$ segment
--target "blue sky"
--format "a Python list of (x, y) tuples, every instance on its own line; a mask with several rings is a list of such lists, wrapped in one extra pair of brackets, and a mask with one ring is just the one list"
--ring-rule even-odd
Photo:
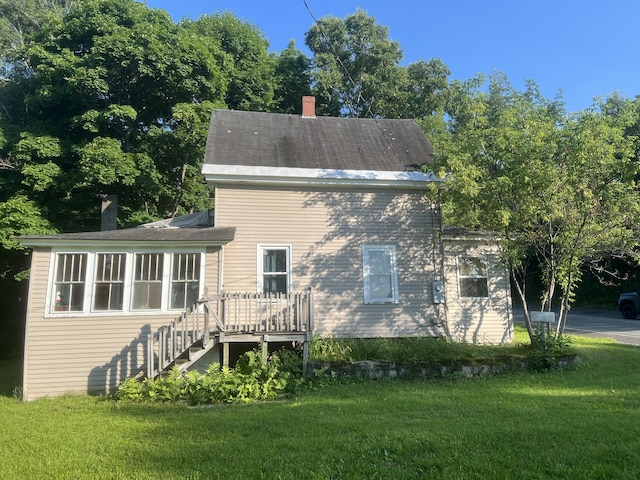
[[(546, 98), (554, 98), (561, 90), (569, 113), (584, 109), (592, 105), (594, 97), (607, 95), (615, 91), (630, 99), (640, 94), (640, 0), (542, 0), (522, 2), (511, 0), (451, 0), (447, 1), (409, 0), (306, 0), (315, 17), (320, 18), (329, 14), (342, 18), (360, 8), (389, 29), (389, 38), (399, 42), (405, 57), (402, 64), (439, 57), (452, 71), (451, 78), (463, 80), (480, 73), (488, 75), (496, 71), (505, 73), (515, 88), (523, 89), (526, 79), (536, 80)], [(310, 55), (304, 44), (304, 35), (314, 22), (303, 0), (147, 0), (148, 7), (165, 9), (176, 22), (183, 18), (195, 19), (204, 14), (228, 11), (259, 28), (270, 43), (270, 50), (280, 52), (293, 38), (296, 46)]]

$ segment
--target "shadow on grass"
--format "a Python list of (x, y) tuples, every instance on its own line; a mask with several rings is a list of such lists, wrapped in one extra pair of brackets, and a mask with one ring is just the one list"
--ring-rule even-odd
[[(328, 386), (321, 390), (305, 392), (291, 402), (188, 410), (172, 405), (113, 404), (120, 418), (131, 416), (144, 422), (145, 428), (131, 444), (131, 458), (146, 458), (145, 464), (137, 464), (134, 471), (141, 476), (173, 476), (178, 478), (196, 469), (203, 476), (263, 478), (315, 478), (371, 478), (376, 475), (387, 478), (539, 478), (541, 470), (546, 478), (639, 478), (640, 458), (636, 453), (637, 433), (628, 427), (637, 417), (639, 409), (637, 372), (629, 368), (619, 368), (621, 364), (638, 365), (640, 349), (603, 341), (576, 337), (574, 343), (579, 354), (587, 359), (586, 365), (563, 372), (521, 373), (477, 381), (450, 378), (436, 381), (380, 381)], [(175, 449), (175, 443), (159, 441), (169, 433), (187, 448)], [(559, 455), (557, 444), (566, 446)], [(150, 449), (148, 438), (155, 439)]]
[[(3, 472), (3, 478), (28, 478), (23, 469), (31, 468), (31, 478), (88, 478), (132, 478), (396, 478), (603, 478), (640, 479), (640, 454), (636, 425), (640, 409), (639, 382), (635, 365), (640, 364), (640, 349), (602, 340), (574, 336), (573, 345), (585, 362), (575, 369), (562, 372), (505, 375), (482, 380), (448, 379), (433, 381), (381, 381), (328, 385), (303, 392), (291, 401), (192, 409), (180, 404), (139, 404), (70, 397), (19, 404), (10, 401), (1, 420), (7, 438), (17, 439), (4, 445), (2, 467), (12, 466), (14, 475)], [(19, 378), (20, 362), (0, 360), (0, 395), (10, 395)], [(24, 451), (47, 462), (25, 462)]]
[(22, 368), (21, 359), (17, 358), (12, 359), (0, 359), (0, 396), (13, 397), (15, 391), (21, 387), (22, 379), (21, 380)]

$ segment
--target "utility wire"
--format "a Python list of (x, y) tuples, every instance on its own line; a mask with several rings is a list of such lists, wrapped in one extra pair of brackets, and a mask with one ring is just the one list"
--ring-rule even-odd
[[(304, 5), (318, 28), (323, 39), (329, 46), (334, 57), (344, 72), (348, 80), (355, 89), (357, 84), (337, 53), (335, 48), (335, 44), (330, 42), (328, 36), (325, 32), (322, 25), (313, 13), (308, 4), (307, 0), (303, 0)], [(371, 109), (373, 98), (368, 103), (368, 108), (365, 117), (370, 116), (368, 117), (374, 118)], [(348, 110), (355, 114), (356, 110), (354, 106), (350, 101), (346, 100)], [(358, 90), (358, 97), (356, 102), (365, 101), (365, 99), (362, 95), (362, 91)], [(335, 91), (340, 91), (336, 87)]]

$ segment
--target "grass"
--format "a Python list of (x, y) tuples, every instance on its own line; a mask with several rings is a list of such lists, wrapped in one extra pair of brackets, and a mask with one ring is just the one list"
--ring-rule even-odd
[(575, 371), (515, 374), (476, 380), (405, 381), (401, 380), (339, 384), (304, 392), (292, 401), (191, 409), (176, 405), (120, 403), (93, 397), (67, 397), (24, 404), (10, 396), (0, 396), (0, 470), (3, 479), (86, 479), (261, 479), (361, 479), (384, 478), (492, 479), (507, 478), (532, 479), (635, 479), (640, 477), (640, 349), (609, 341), (574, 336), (573, 346), (583, 360)]

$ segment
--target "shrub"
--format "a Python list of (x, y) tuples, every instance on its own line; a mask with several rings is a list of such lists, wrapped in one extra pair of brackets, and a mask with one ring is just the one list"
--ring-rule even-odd
[(372, 338), (368, 339), (352, 338), (321, 338), (317, 337), (311, 342), (310, 357), (320, 361), (338, 361), (383, 360), (399, 362), (408, 362), (448, 360), (476, 358), (485, 358), (503, 355), (510, 352), (521, 352), (522, 346), (475, 345), (467, 343), (459, 343), (453, 342), (444, 337), (410, 337), (390, 339), (386, 338)]
[(565, 335), (556, 335), (555, 332), (546, 333), (541, 327), (534, 332), (532, 344), (532, 350), (529, 356), (529, 369), (536, 371), (541, 371), (554, 370), (559, 368), (559, 358), (573, 353), (571, 338)]
[(117, 398), (122, 400), (137, 401), (176, 402), (183, 401), (191, 405), (233, 402), (243, 402), (274, 399), (281, 395), (294, 393), (304, 382), (302, 375), (302, 361), (294, 352), (282, 350), (273, 354), (265, 360), (258, 350), (252, 350), (242, 355), (237, 362), (236, 368), (222, 367), (217, 363), (211, 364), (203, 375), (194, 370), (183, 374), (175, 367), (166, 374), (156, 379), (147, 379), (141, 382), (134, 379), (127, 379), (119, 387)]

